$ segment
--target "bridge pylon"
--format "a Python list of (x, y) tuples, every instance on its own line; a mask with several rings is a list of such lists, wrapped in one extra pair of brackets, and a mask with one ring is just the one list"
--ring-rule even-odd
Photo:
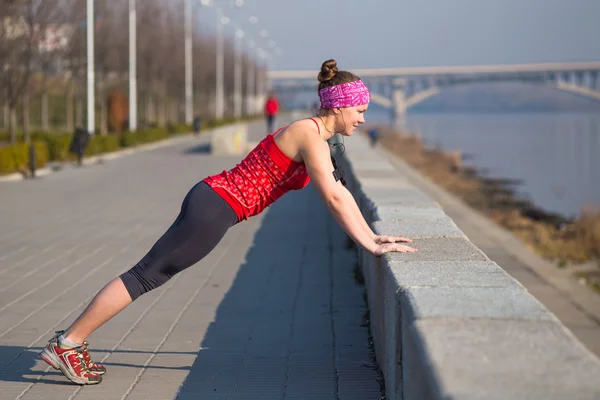
[(392, 81), (392, 114), (395, 125), (400, 125), (403, 123), (405, 114), (407, 109), (406, 100), (406, 92), (407, 78), (394, 78)]

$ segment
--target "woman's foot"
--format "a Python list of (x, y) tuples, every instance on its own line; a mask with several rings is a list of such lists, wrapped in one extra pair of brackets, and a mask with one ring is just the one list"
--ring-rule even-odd
[[(84, 385), (99, 384), (102, 380), (101, 374), (107, 371), (104, 367), (98, 364), (93, 363), (87, 351), (87, 342), (78, 347), (64, 349), (59, 346), (58, 338), (63, 332), (58, 332), (48, 343), (40, 354), (42, 359), (54, 368), (60, 370), (68, 379), (77, 384)], [(91, 371), (88, 367), (89, 364), (104, 372)]]
[(98, 363), (93, 362), (90, 355), (88, 351), (88, 342), (84, 340), (82, 347), (82, 353), (84, 360), (84, 362), (88, 370), (99, 375), (102, 375), (106, 373), (106, 368), (102, 365)]

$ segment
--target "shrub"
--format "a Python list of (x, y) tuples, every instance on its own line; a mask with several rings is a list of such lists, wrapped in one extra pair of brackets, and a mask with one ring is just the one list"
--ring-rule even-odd
[[(14, 173), (14, 172), (25, 171), (29, 169), (29, 146), (25, 143), (19, 143), (6, 146), (0, 148), (0, 175)], [(49, 160), (49, 155), (48, 148), (45, 142), (39, 141), (34, 141), (33, 145), (35, 149), (36, 161), (36, 167), (38, 168), (44, 166)]]

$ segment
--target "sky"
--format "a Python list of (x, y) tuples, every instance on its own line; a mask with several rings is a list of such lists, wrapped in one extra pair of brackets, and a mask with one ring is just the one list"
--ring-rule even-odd
[[(319, 70), (322, 62), (330, 58), (336, 59), (340, 69), (467, 65), (485, 65), (555, 62), (600, 61), (600, 0), (244, 0), (244, 6), (237, 9), (228, 5), (232, 0), (213, 0), (222, 5), (228, 16), (248, 33), (257, 37), (259, 29), (267, 29), (270, 37), (282, 50), (282, 55), (273, 57), (269, 64), (270, 70)], [(216, 20), (214, 10), (201, 7), (199, 19), (209, 26)], [(250, 16), (256, 16), (259, 22), (253, 26), (246, 22)], [(230, 24), (227, 28), (229, 36), (234, 34)]]

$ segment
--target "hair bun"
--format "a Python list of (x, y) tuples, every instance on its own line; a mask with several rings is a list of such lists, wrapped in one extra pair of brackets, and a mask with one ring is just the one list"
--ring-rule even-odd
[(337, 62), (333, 59), (331, 59), (324, 62), (321, 67), (321, 70), (318, 76), (318, 81), (321, 82), (325, 82), (330, 80), (335, 76), (338, 71)]

